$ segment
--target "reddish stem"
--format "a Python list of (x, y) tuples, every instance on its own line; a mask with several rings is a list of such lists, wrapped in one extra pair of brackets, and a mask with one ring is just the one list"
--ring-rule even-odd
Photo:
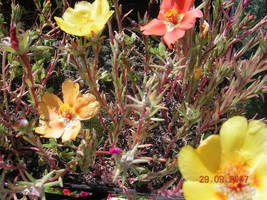
[(35, 93), (34, 86), (34, 80), (32, 75), (31, 66), (27, 56), (25, 55), (27, 54), (21, 54), (23, 55), (19, 55), (19, 56), (24, 64), (27, 70), (28, 78), (29, 80), (31, 85), (29, 87), (31, 91), (35, 104), (36, 107), (38, 107), (38, 102), (37, 97)]

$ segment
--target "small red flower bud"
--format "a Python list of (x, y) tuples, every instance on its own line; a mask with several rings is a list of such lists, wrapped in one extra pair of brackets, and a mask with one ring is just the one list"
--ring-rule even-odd
[(255, 19), (255, 15), (250, 15), (249, 17), (249, 21), (254, 20)]
[(62, 192), (64, 195), (70, 194), (72, 192), (68, 189), (63, 189)]
[(110, 148), (109, 150), (109, 154), (113, 154), (120, 155), (122, 151), (120, 148)]

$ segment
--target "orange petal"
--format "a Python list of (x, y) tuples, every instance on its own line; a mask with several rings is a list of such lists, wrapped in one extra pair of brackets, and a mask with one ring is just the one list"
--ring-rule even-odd
[(58, 116), (57, 111), (60, 106), (61, 105), (63, 104), (61, 100), (55, 95), (50, 93), (46, 93), (42, 98), (42, 99), (39, 105), (38, 106), (38, 111), (41, 117), (45, 119), (43, 120), (54, 120), (58, 118)]
[(53, 121), (48, 123), (43, 121), (41, 124), (41, 126), (36, 128), (35, 131), (35, 132), (40, 134), (43, 136), (41, 137), (50, 138), (57, 138), (61, 137), (64, 131), (64, 126), (62, 124), (58, 124), (61, 122), (57, 121)]
[(180, 29), (185, 30), (192, 28), (195, 24), (196, 20), (196, 18), (199, 18), (203, 16), (203, 14), (200, 10), (196, 9), (192, 9), (194, 10), (191, 10), (185, 13), (185, 14), (179, 26)]
[(80, 95), (77, 99), (74, 106), (74, 109), (76, 113), (82, 121), (83, 120), (89, 119), (91, 118), (98, 113), (100, 109), (100, 105), (98, 101), (97, 102), (95, 96), (89, 93), (88, 94)]
[(47, 128), (48, 128), (47, 122), (43, 121), (41, 121), (40, 124), (40, 126), (35, 128), (35, 132), (43, 135), (47, 132)]
[(174, 5), (176, 6), (174, 6), (179, 12), (180, 13), (184, 13), (189, 10), (191, 9), (189, 8), (191, 8), (193, 4), (193, 0), (174, 0)]
[(65, 142), (71, 140), (75, 140), (81, 128), (81, 124), (79, 120), (77, 120), (77, 121), (66, 128), (62, 137), (62, 142)]
[(79, 89), (79, 85), (78, 83), (74, 83), (70, 80), (67, 80), (62, 83), (62, 87), (63, 99), (64, 103), (69, 104), (70, 108), (71, 107), (73, 106), (76, 99), (79, 94), (80, 94)]
[(185, 31), (178, 29), (180, 28), (175, 28), (175, 29), (171, 31), (166, 33), (163, 37), (164, 42), (165, 42), (170, 49), (172, 49), (172, 46), (170, 46), (176, 42), (176, 41), (184, 36), (185, 32)]
[(144, 32), (142, 33), (145, 35), (156, 35), (161, 36), (165, 34), (167, 29), (166, 26), (166, 25), (163, 21), (156, 19), (154, 19), (151, 21), (146, 25), (141, 27), (140, 30)]

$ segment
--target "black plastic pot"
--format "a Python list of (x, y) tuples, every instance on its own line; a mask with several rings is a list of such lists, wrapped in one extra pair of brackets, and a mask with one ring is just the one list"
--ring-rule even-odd
[[(70, 200), (74, 199), (79, 200), (106, 200), (109, 193), (110, 194), (115, 194), (122, 195), (123, 193), (122, 189), (96, 185), (83, 185), (69, 184), (65, 184), (63, 187), (72, 191), (83, 191), (88, 192), (93, 194), (87, 197), (76, 198), (74, 197), (61, 195), (55, 194), (46, 193), (46, 199), (49, 200)], [(156, 200), (174, 200), (172, 199), (164, 196), (152, 194), (142, 193), (136, 192), (136, 190), (130, 189), (129, 188), (129, 193), (133, 195), (135, 193), (137, 197), (150, 198)], [(180, 196), (176, 198), (174, 199), (176, 200), (184, 200), (184, 196)]]

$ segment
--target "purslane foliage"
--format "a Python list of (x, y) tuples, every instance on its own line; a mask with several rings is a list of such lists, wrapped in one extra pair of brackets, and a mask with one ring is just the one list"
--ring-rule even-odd
[[(221, 122), (235, 115), (245, 114), (244, 102), (253, 97), (258, 97), (265, 92), (266, 77), (259, 74), (266, 71), (266, 34), (263, 29), (267, 21), (266, 17), (256, 21), (253, 15), (244, 16), (245, 2), (241, 1), (234, 10), (233, 1), (207, 0), (196, 8), (203, 13), (203, 17), (193, 22), (179, 40), (167, 40), (168, 45), (172, 44), (172, 50), (167, 49), (160, 36), (147, 36), (142, 34), (143, 28), (150, 21), (149, 12), (137, 22), (132, 20), (130, 26), (123, 26), (122, 22), (127, 20), (127, 16), (123, 16), (117, 0), (112, 1), (109, 6), (105, 0), (96, 0), (115, 12), (111, 20), (107, 21), (113, 12), (104, 18), (109, 30), (101, 35), (103, 28), (92, 27), (86, 37), (76, 37), (60, 31), (52, 17), (59, 11), (63, 14), (68, 7), (67, 1), (51, 1), (47, 0), (42, 3), (34, 1), (39, 19), (27, 30), (22, 24), (24, 14), (21, 8), (12, 1), (12, 14), (10, 26), (1, 17), (0, 26), (4, 28), (0, 33), (1, 67), (1, 99), (0, 113), (1, 117), (0, 138), (0, 167), (4, 169), (1, 176), (2, 184), (0, 188), (4, 188), (7, 199), (19, 193), (26, 195), (44, 197), (44, 184), (61, 183), (61, 177), (70, 175), (72, 171), (93, 177), (101, 177), (102, 181), (133, 188), (136, 183), (152, 181), (153, 186), (158, 180), (163, 187), (153, 191), (173, 197), (180, 195), (180, 185), (176, 159), (181, 147), (187, 143), (197, 147), (203, 137), (218, 132)], [(65, 143), (52, 139), (42, 139), (34, 131), (39, 125), (38, 105), (45, 93), (52, 93), (63, 95), (60, 86), (67, 79), (78, 81), (84, 93), (90, 92), (100, 104), (100, 113), (79, 128), (76, 140)], [(110, 156), (108, 148), (118, 147), (123, 150), (120, 155)], [(44, 180), (38, 190), (33, 189), (37, 180)], [(245, 60), (244, 55), (252, 49), (256, 50)], [(37, 160), (31, 162), (26, 159), (29, 153)], [(27, 187), (28, 194), (21, 188), (24, 183)], [(30, 176), (30, 165), (36, 165)], [(173, 19), (169, 14), (177, 13), (173, 11), (168, 12), (168, 19)], [(16, 174), (10, 179), (9, 172)], [(252, 37), (248, 40), (243, 39), (248, 36)], [(3, 30), (10, 30), (10, 35)], [(68, 33), (75, 33), (74, 29)], [(84, 8), (78, 11), (84, 12)]]

